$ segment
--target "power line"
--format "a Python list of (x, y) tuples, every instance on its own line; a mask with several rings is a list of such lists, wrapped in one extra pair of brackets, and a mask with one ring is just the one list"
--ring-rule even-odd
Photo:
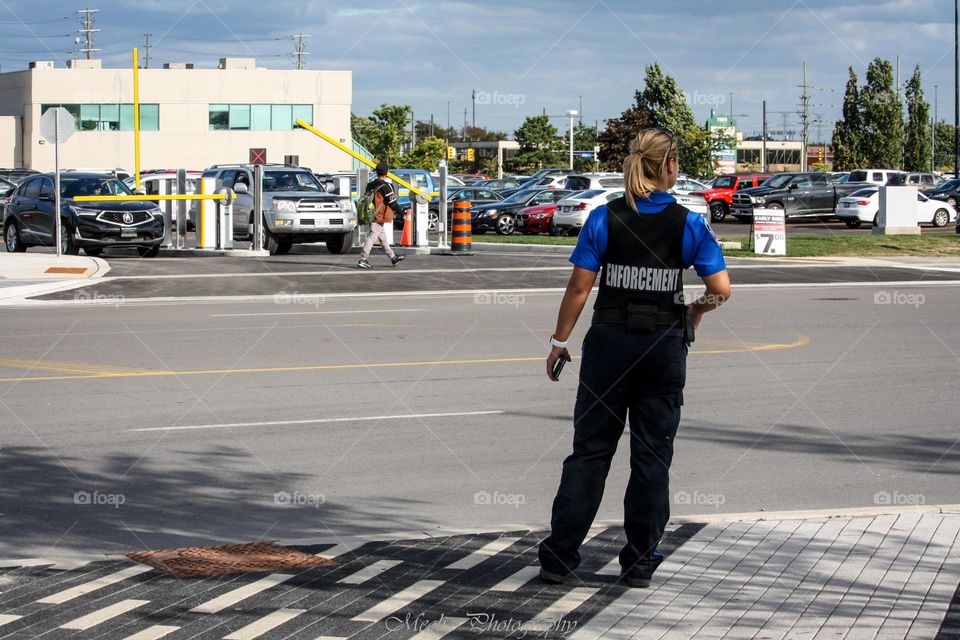
[(25, 21), (0, 21), (0, 25), (34, 26), (38, 25), (51, 24), (58, 22), (67, 21), (73, 18), (74, 14), (62, 17), (48, 20), (27, 22)]

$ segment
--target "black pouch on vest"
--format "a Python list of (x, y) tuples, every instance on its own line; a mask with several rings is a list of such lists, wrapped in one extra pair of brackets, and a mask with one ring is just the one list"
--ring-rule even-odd
[(656, 331), (657, 305), (649, 305), (627, 304), (627, 330), (632, 333), (651, 334)]

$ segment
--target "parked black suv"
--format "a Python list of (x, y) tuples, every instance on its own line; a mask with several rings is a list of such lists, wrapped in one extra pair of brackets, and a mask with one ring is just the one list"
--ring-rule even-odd
[[(87, 255), (98, 256), (108, 247), (135, 247), (142, 257), (153, 257), (157, 255), (163, 239), (164, 225), (161, 211), (154, 203), (135, 201), (75, 202), (73, 197), (91, 195), (134, 195), (125, 184), (110, 174), (79, 172), (61, 172), (61, 218), (62, 224), (61, 251), (66, 254), (77, 254), (81, 247)], [(24, 179), (7, 199), (3, 227), (6, 250), (12, 253), (25, 251), (29, 246), (53, 246), (56, 238), (54, 178), (53, 174), (38, 174)]]

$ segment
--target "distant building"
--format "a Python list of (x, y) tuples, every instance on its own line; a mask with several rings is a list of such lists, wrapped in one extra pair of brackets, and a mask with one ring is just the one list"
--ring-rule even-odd
[[(351, 146), (352, 72), (346, 71), (270, 70), (257, 68), (254, 58), (223, 58), (218, 69), (196, 69), (190, 64), (167, 64), (164, 68), (140, 70), (141, 168), (201, 169), (216, 163), (248, 162), (250, 148), (266, 148), (268, 162), (283, 162), (286, 156), (298, 156), (300, 164), (321, 172), (352, 168), (352, 158), (294, 124), (297, 117)], [(77, 132), (61, 148), (61, 168), (134, 168), (133, 111), (133, 74), (131, 69), (102, 69), (99, 60), (71, 60), (66, 68), (55, 68), (53, 62), (34, 62), (28, 70), (0, 73), (0, 167), (26, 167), (44, 171), (54, 169), (54, 148), (44, 141), (38, 126), (42, 112), (53, 106), (63, 106), (74, 115)]]
[[(768, 140), (766, 144), (767, 150), (767, 172), (799, 171), (801, 167), (801, 158), (803, 150), (803, 144), (799, 141), (778, 141)], [(762, 156), (763, 142), (759, 140), (744, 140), (739, 143), (737, 151), (737, 171), (744, 172), (762, 171)]]

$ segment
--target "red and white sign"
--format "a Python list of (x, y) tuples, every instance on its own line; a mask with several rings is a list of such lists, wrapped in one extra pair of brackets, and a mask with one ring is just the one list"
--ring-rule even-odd
[(787, 256), (785, 214), (783, 210), (775, 209), (755, 209), (753, 216), (753, 226), (755, 254), (783, 256)]

